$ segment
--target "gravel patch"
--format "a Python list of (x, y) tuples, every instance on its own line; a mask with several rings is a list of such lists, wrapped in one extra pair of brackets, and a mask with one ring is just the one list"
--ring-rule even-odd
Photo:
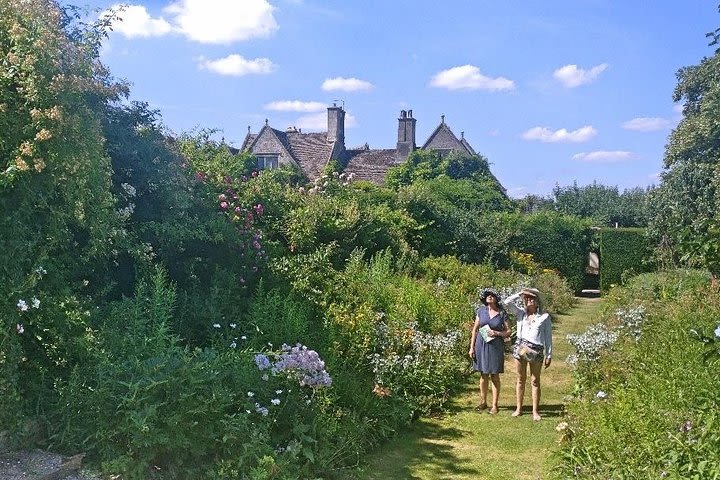
[(68, 468), (68, 457), (42, 450), (33, 450), (4, 453), (0, 453), (0, 480), (39, 480), (44, 479), (63, 480), (101, 480), (102, 478), (99, 474), (83, 469), (79, 470)]

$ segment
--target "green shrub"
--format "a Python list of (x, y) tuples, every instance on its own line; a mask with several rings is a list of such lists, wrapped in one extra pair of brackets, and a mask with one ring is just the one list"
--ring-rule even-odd
[(257, 371), (248, 356), (236, 355), (229, 347), (225, 353), (212, 350), (188, 350), (168, 329), (176, 293), (163, 273), (156, 273), (150, 283), (140, 282), (135, 298), (119, 301), (109, 310), (103, 323), (97, 331), (98, 347), (91, 352), (92, 359), (76, 367), (67, 381), (58, 382), (58, 402), (49, 413), (52, 446), (70, 451), (82, 450), (103, 463), (108, 471), (122, 473), (129, 478), (150, 478), (156, 470), (166, 475), (192, 477), (195, 470), (220, 458), (238, 457), (247, 465), (253, 465), (263, 455), (273, 452), (268, 443), (270, 424), (259, 422), (243, 412), (248, 399), (244, 393), (260, 385)]
[[(612, 289), (608, 295), (609, 305), (605, 330), (614, 332), (615, 338), (603, 347), (598, 343), (599, 333), (587, 336), (585, 343), (577, 341), (582, 382), (578, 384), (578, 399), (569, 405), (568, 427), (563, 432), (559, 478), (606, 479), (678, 478), (720, 479), (720, 434), (715, 426), (720, 418), (720, 403), (716, 393), (719, 380), (720, 355), (706, 348), (707, 340), (718, 327), (720, 308), (717, 291), (707, 285), (708, 272), (677, 271), (641, 275), (630, 280), (627, 287)], [(677, 308), (679, 297), (682, 303), (693, 308)], [(672, 292), (664, 300), (661, 292)]]
[(604, 229), (599, 232), (600, 260), (600, 286), (603, 291), (609, 290), (612, 285), (620, 284), (626, 272), (635, 274), (648, 271), (648, 262), (651, 251), (651, 246), (645, 234), (645, 229), (635, 228), (617, 228), (613, 229)]
[(23, 412), (19, 381), (19, 367), (22, 356), (17, 336), (17, 324), (14, 326), (5, 321), (6, 316), (3, 315), (2, 328), (0, 332), (0, 431), (15, 432), (23, 421)]
[(532, 254), (536, 260), (545, 268), (554, 269), (567, 280), (573, 291), (579, 291), (582, 287), (591, 239), (589, 221), (574, 217), (562, 215), (550, 212), (541, 212), (521, 217), (520, 231), (517, 238), (512, 241), (511, 245), (518, 251)]
[(423, 256), (456, 255), (464, 261), (478, 263), (487, 261), (495, 263), (502, 263), (503, 248), (498, 248), (512, 231), (504, 225), (494, 221), (490, 212), (509, 211), (510, 203), (494, 182), (487, 180), (480, 181), (468, 179), (455, 180), (445, 175), (401, 188), (398, 193), (398, 205), (405, 209), (420, 226), (421, 234), (414, 245)]

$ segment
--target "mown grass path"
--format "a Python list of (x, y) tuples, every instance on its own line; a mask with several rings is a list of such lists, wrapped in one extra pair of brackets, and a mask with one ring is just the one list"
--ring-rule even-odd
[(416, 479), (420, 480), (461, 479), (504, 479), (533, 480), (547, 478), (552, 465), (552, 455), (557, 447), (558, 434), (555, 428), (563, 414), (563, 400), (572, 390), (572, 372), (565, 360), (574, 349), (566, 341), (566, 334), (583, 332), (588, 325), (597, 322), (602, 301), (596, 298), (578, 298), (578, 305), (565, 315), (554, 315), (554, 352), (552, 366), (542, 373), (541, 422), (533, 422), (529, 408), (529, 384), (526, 390), (525, 410), (522, 416), (513, 419), (515, 374), (511, 357), (506, 362), (506, 371), (501, 377), (500, 412), (496, 415), (476, 412), (473, 407), (478, 404), (478, 375), (473, 373), (460, 395), (456, 396), (448, 412), (440, 417), (423, 419), (381, 448), (378, 452), (368, 456), (358, 470), (349, 475), (348, 479), (365, 480)]

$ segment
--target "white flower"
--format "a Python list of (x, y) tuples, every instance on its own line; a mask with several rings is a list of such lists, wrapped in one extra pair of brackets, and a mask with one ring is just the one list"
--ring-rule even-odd
[(25, 330), (23, 325), (18, 323), (17, 325), (16, 323), (16, 329), (18, 334), (23, 334)]
[(267, 374), (263, 374), (261, 378), (263, 381), (267, 381), (269, 380), (269, 376)]
[(271, 402), (273, 405), (279, 405), (281, 401), (280, 400), (280, 399), (275, 398), (277, 399), (272, 399)]
[(251, 398), (254, 397), (255, 394), (253, 393), (255, 392), (249, 391), (247, 392), (247, 396)]
[(596, 397), (599, 399), (604, 399), (607, 397), (607, 393), (601, 390), (597, 392)]
[(556, 431), (561, 432), (568, 428), (568, 426), (569, 426), (567, 422), (560, 422), (556, 427)]
[(221, 325), (219, 323), (215, 323), (214, 322), (213, 327), (217, 329), (221, 328)]
[(274, 392), (278, 395), (282, 394), (283, 392), (283, 390), (277, 390)]
[(31, 302), (33, 308), (39, 308), (40, 304), (40, 300), (35, 297), (34, 296)]
[(243, 335), (239, 338), (242, 340), (247, 340), (247, 336), (245, 335)]
[(235, 329), (237, 325), (235, 324), (237, 323), (232, 323), (228, 325), (232, 328)]
[(234, 341), (230, 344), (230, 348), (235, 349), (237, 347), (237, 343)]
[(39, 266), (39, 267), (35, 269), (35, 273), (40, 274), (38, 275), (43, 275), (47, 274), (47, 271), (41, 266)]
[(715, 329), (714, 333), (716, 337), (720, 339), (720, 325), (717, 325), (719, 326)]
[(21, 311), (27, 311), (28, 309), (29, 308), (27, 304), (24, 300), (20, 299), (17, 304), (17, 308)]
[(136, 189), (131, 185), (127, 183), (121, 183), (121, 186), (126, 193), (130, 196), (135, 196), (136, 192)]

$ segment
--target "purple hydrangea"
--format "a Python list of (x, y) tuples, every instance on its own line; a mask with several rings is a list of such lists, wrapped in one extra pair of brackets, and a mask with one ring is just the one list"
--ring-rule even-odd
[(257, 366), (260, 370), (264, 370), (268, 369), (272, 367), (272, 364), (270, 360), (266, 355), (262, 354), (257, 354), (254, 359)]
[(281, 349), (281, 353), (277, 355), (275, 361), (271, 362), (267, 355), (259, 354), (255, 356), (255, 363), (261, 371), (270, 368), (273, 374), (277, 375), (281, 374), (293, 379), (297, 380), (300, 386), (308, 386), (312, 388), (318, 388), (330, 386), (332, 383), (332, 378), (325, 369), (325, 364), (316, 351), (309, 349), (305, 346), (298, 344), (292, 347), (284, 344)]

